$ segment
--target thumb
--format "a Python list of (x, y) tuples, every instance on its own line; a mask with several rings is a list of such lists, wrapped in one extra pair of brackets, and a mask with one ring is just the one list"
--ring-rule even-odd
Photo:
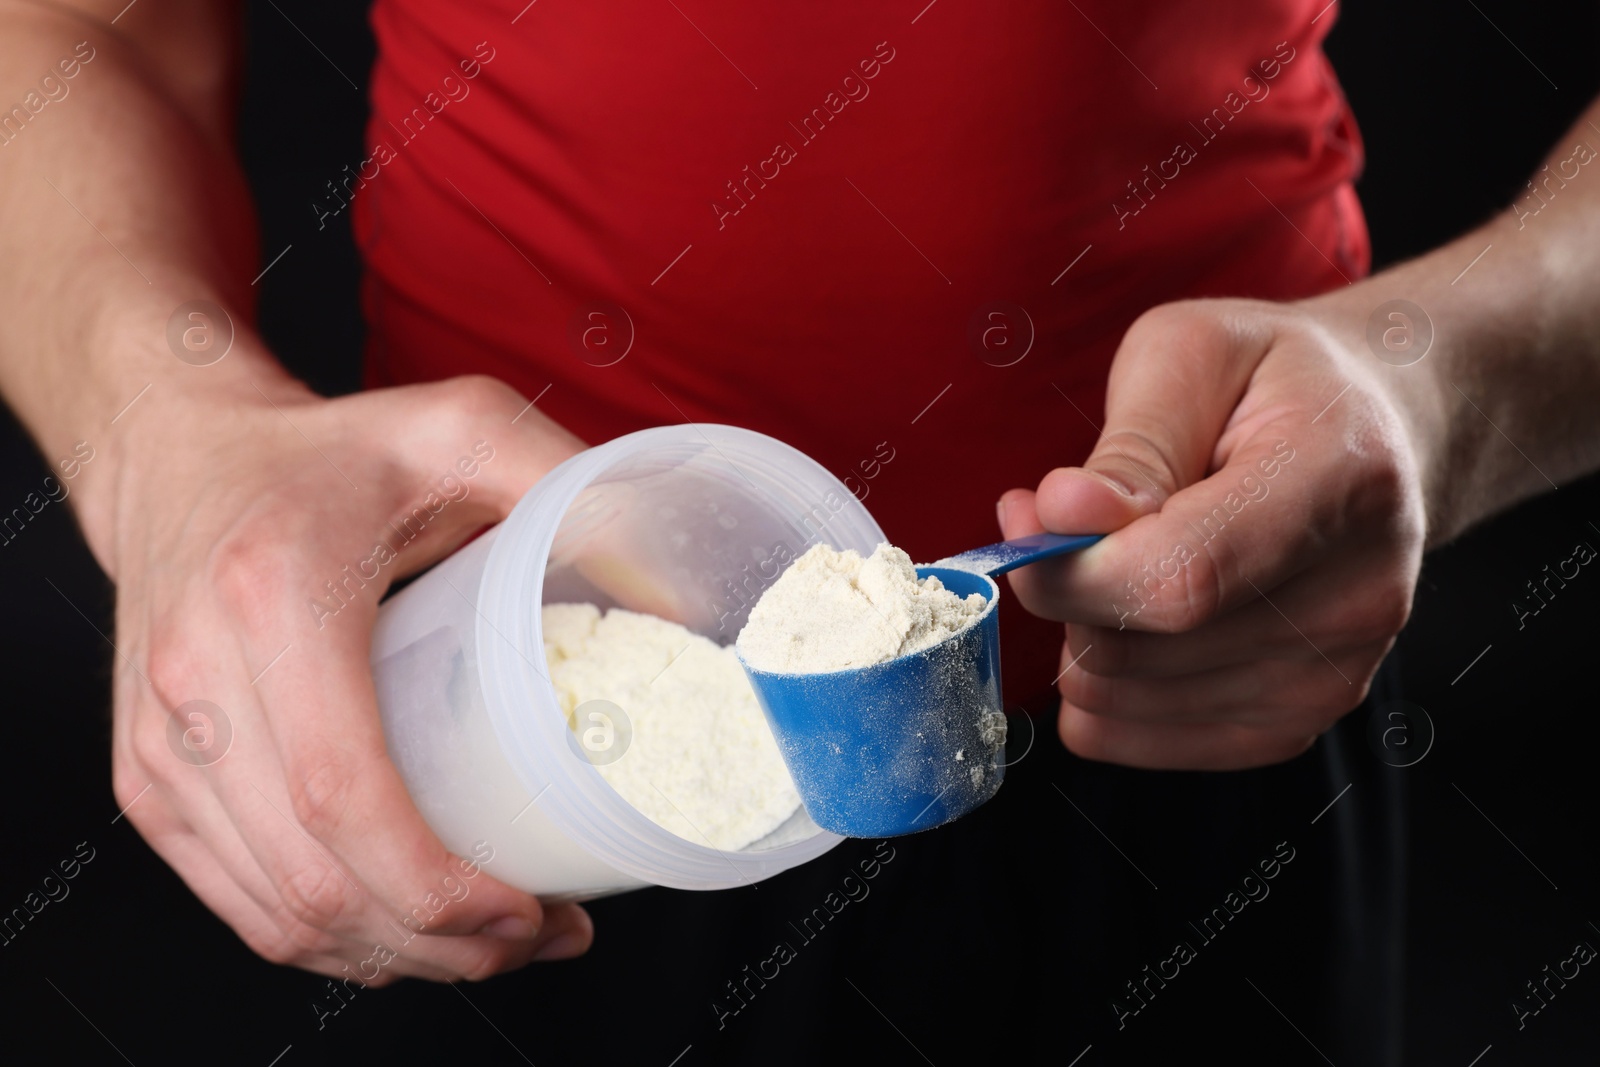
[(400, 502), (388, 525), (402, 538), (420, 533), (396, 572), (396, 578), (421, 570), (444, 558), (481, 530), (503, 520), (531, 486), (561, 462), (585, 448), (583, 442), (555, 423), (508, 385), (484, 376), (465, 377), (387, 390), (409, 404), (409, 411), (386, 412), (384, 417), (407, 428), (398, 443), (412, 484), (411, 495)]
[(1212, 464), (1218, 442), (1266, 348), (1266, 336), (1207, 301), (1160, 306), (1143, 315), (1128, 330), (1114, 358), (1107, 385), (1105, 426), (1090, 457), (1079, 467), (1056, 468), (1038, 486), (1034, 505), (1044, 529), (1056, 533), (1110, 533), (1158, 510), (1174, 492), (1203, 478)]

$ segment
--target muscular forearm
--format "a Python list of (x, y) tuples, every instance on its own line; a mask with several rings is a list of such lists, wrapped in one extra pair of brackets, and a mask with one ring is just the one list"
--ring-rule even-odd
[[(142, 434), (171, 431), (195, 403), (216, 404), (233, 395), (256, 397), (250, 382), (281, 382), (283, 374), (247, 328), (256, 255), (252, 208), (229, 139), (227, 102), (234, 47), (231, 12), (223, 5), (196, 1), (131, 9), (113, 26), (120, 4), (83, 0), (74, 7), (0, 2), (0, 119), (10, 119), (0, 134), (0, 303), (8, 312), (0, 340), (0, 389), (53, 462), (84, 440), (96, 456), (71, 485), (91, 547), (105, 568), (115, 573), (114, 528), (120, 472)], [(226, 360), (200, 368), (177, 359), (168, 344), (167, 322), (180, 304), (205, 299), (230, 309), (238, 336)], [(72, 78), (58, 63), (63, 58), (77, 60)]]
[(1258, 766), (1299, 755), (1361, 700), (1410, 615), (1423, 552), (1501, 508), (1600, 466), (1600, 254), (1600, 129), (1594, 110), (1560, 141), (1536, 179), (1543, 194), (1443, 248), (1368, 279), (1292, 306), (1251, 300), (1190, 300), (1153, 308), (1129, 327), (1109, 372), (1103, 434), (1084, 466), (1050, 471), (1035, 490), (1015, 489), (1001, 499), (1004, 534), (1103, 532), (1104, 540), (1065, 561), (1046, 561), (1011, 573), (1011, 585), (1027, 610), (1068, 624), (1062, 658), (1060, 736), (1080, 756), (1146, 767), (1216, 769)]
[[(1427, 500), (1429, 544), (1441, 543), (1494, 512), (1600, 467), (1600, 170), (1600, 107), (1597, 103), (1560, 140), (1514, 204), (1485, 225), (1434, 252), (1307, 303), (1349, 334), (1344, 343), (1367, 348), (1364, 332), (1374, 313), (1388, 300), (1405, 299), (1424, 309), (1434, 331), (1431, 348), (1419, 362), (1396, 367), (1410, 357), (1401, 352), (1373, 362), (1374, 373), (1397, 393), (1413, 427)], [(1383, 323), (1405, 328), (1399, 319)]]
[[(284, 374), (247, 326), (258, 262), (251, 212), (226, 127), (232, 29), (230, 0), (141, 0), (110, 28), (124, 0), (106, 0), (97, 23), (84, 14), (103, 0), (64, 0), (71, 8), (0, 0), (0, 103), (86, 40), (95, 56), (0, 149), (0, 387), (55, 463), (61, 458), (92, 549), (117, 584), (111, 765), (116, 806), (205, 903), (260, 955), (332, 976), (369, 966), (382, 929), (463, 869), (418, 813), (387, 754), (368, 663), (372, 623), (388, 583), (433, 564), (486, 525), (502, 520), (533, 482), (582, 447), (508, 386), (481, 377), (319, 399)], [(481, 873), (470, 893), (361, 981), (378, 985), (408, 975), (455, 981), (583, 951), (592, 927), (576, 905), (550, 906)], [(168, 341), (175, 310), (197, 300), (226, 307), (237, 331), (225, 359), (183, 343), (182, 329), (208, 327), (181, 317)], [(426, 503), (430, 518), (418, 537), (384, 550), (382, 571), (365, 573), (319, 619), (314, 608), (338, 576), (392, 541), (395, 521)], [(453, 473), (477, 441), (492, 457), (443, 511), (434, 507), (441, 472)], [(198, 703), (201, 719), (232, 729), (179, 751), (169, 730)], [(94, 449), (93, 462), (69, 476), (78, 439)]]

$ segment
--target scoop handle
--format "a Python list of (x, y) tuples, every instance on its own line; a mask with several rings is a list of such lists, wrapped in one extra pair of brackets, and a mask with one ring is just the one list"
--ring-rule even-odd
[(951, 567), (996, 577), (1011, 570), (1042, 560), (1076, 551), (1098, 542), (1105, 535), (1063, 535), (1040, 533), (972, 549), (938, 561), (933, 567)]

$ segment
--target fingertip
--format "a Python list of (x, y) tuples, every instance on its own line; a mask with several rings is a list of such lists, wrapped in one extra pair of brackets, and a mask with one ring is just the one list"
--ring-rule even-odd
[(546, 908), (546, 922), (541, 934), (541, 943), (532, 957), (534, 961), (549, 962), (574, 958), (587, 952), (592, 945), (594, 936), (593, 922), (587, 911), (577, 904), (565, 903)]
[[(448, 898), (429, 924), (428, 933), (444, 936), (484, 936), (506, 941), (527, 942), (537, 939), (549, 923), (538, 898), (492, 878), (481, 866), (476, 874), (467, 874), (471, 861), (455, 858), (448, 865), (454, 877), (443, 886), (453, 893), (464, 889), (461, 895)], [(423, 899), (434, 908), (439, 905), (436, 894)]]
[(996, 503), (997, 519), (1003, 539), (1011, 539), (1044, 532), (1044, 527), (1040, 524), (1035, 508), (1035, 494), (1032, 490), (1017, 488), (1005, 492)]

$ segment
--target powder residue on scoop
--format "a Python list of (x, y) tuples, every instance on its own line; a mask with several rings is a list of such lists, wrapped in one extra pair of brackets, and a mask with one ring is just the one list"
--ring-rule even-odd
[(884, 542), (866, 559), (854, 550), (839, 551), (827, 545), (817, 544), (793, 562), (755, 605), (737, 641), (739, 651), (751, 668), (776, 673), (818, 673), (870, 666), (931, 647), (972, 625), (987, 609), (987, 598), (974, 592), (964, 598), (945, 588), (936, 576), (918, 580), (911, 558), (902, 550)]

